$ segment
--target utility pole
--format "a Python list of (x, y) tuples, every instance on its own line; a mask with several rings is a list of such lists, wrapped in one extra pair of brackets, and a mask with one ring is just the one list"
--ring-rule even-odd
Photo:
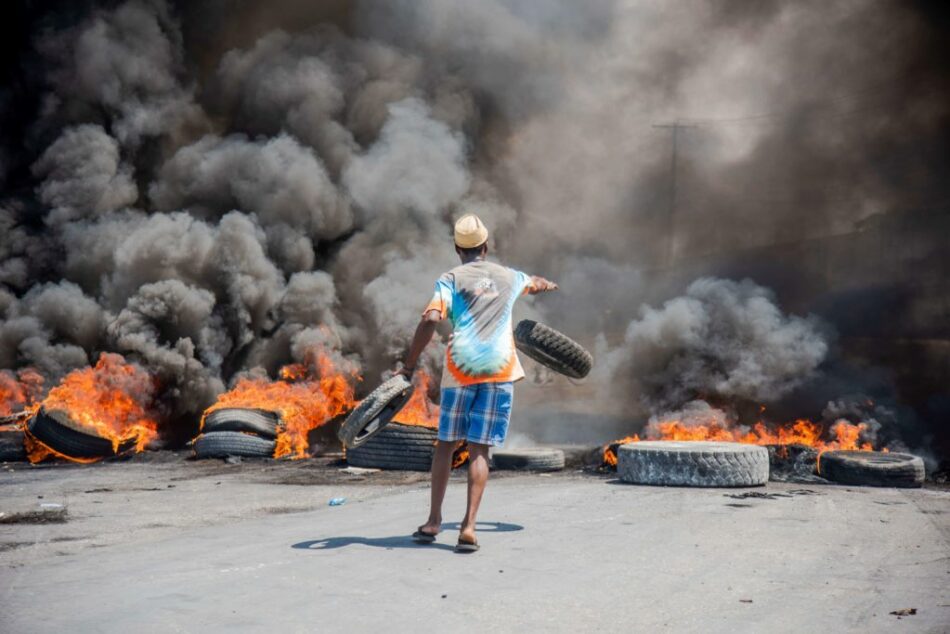
[(678, 147), (681, 130), (695, 128), (699, 126), (686, 124), (677, 120), (671, 123), (653, 125), (654, 128), (671, 130), (671, 150), (669, 204), (665, 227), (667, 236), (664, 263), (667, 267), (672, 265), (675, 254), (675, 215), (677, 200)]

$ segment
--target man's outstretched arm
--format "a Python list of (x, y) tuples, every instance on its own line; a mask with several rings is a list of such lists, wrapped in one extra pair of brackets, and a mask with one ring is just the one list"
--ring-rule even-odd
[(429, 344), (436, 329), (437, 323), (442, 320), (440, 311), (435, 309), (426, 311), (418, 325), (414, 334), (404, 366), (399, 372), (410, 378), (415, 369), (417, 362), (425, 347)]
[(526, 292), (532, 295), (538, 294), (544, 292), (554, 291), (559, 289), (559, 287), (556, 283), (539, 276), (531, 276), (531, 285), (527, 287)]

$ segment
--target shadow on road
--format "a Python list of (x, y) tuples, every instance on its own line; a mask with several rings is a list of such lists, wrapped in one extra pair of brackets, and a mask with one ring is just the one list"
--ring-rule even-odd
[[(291, 548), (306, 550), (330, 550), (353, 545), (361, 545), (389, 549), (401, 548), (418, 549), (437, 549), (454, 551), (454, 534), (449, 538), (448, 543), (417, 544), (408, 534), (396, 536), (372, 538), (357, 536), (343, 536), (304, 541), (293, 544)], [(523, 526), (516, 524), (500, 522), (477, 522), (476, 527), (477, 532), (512, 532), (524, 530)], [(443, 523), (443, 535), (459, 530), (460, 526), (459, 522)]]
[(330, 550), (353, 545), (362, 545), (388, 549), (402, 548), (417, 549), (438, 549), (454, 551), (454, 545), (446, 543), (420, 544), (414, 542), (410, 536), (403, 535), (389, 537), (371, 538), (356, 536), (344, 536), (305, 541), (294, 544), (290, 547), (295, 549), (314, 550)]
[[(476, 522), (476, 530), (478, 533), (491, 532), (514, 532), (524, 530), (523, 526), (517, 524), (500, 522)], [(461, 527), (459, 522), (442, 523), (443, 531), (459, 531)]]

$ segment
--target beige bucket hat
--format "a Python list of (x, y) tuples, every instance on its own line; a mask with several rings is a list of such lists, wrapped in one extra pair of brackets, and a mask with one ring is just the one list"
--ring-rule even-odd
[(488, 237), (488, 231), (484, 224), (479, 217), (472, 213), (464, 215), (456, 221), (454, 228), (454, 239), (455, 243), (458, 247), (466, 249), (479, 247), (487, 241)]

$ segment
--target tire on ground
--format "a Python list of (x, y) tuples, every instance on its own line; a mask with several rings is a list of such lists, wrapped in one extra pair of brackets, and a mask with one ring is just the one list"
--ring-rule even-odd
[(268, 438), (274, 439), (277, 435), (277, 429), (280, 419), (276, 412), (266, 410), (246, 408), (222, 408), (212, 412), (205, 417), (202, 429), (205, 433), (223, 431), (250, 432)]
[(346, 459), (349, 465), (358, 467), (400, 470), (428, 471), (431, 467), (437, 435), (436, 431), (427, 427), (403, 425), (398, 423), (392, 423), (376, 433), (369, 439), (357, 446), (346, 450)]
[(135, 445), (135, 440), (130, 440), (120, 444), (118, 451), (114, 450), (112, 441), (105, 438), (87, 433), (84, 428), (71, 420), (67, 413), (61, 410), (48, 410), (42, 409), (27, 423), (27, 430), (33, 437), (49, 447), (65, 455), (76, 458), (98, 458), (112, 456), (132, 449)]
[(345, 420), (338, 432), (338, 438), (346, 449), (358, 448), (385, 428), (409, 399), (412, 393), (412, 385), (403, 375), (396, 375), (382, 384), (364, 398)]
[(218, 431), (202, 434), (195, 440), (194, 449), (197, 458), (220, 458), (230, 456), (259, 457), (272, 457), (275, 447), (275, 441), (245, 433), (232, 431)]
[(618, 475), (622, 481), (631, 483), (668, 486), (714, 487), (739, 487), (763, 485), (769, 480), (769, 454), (765, 447), (738, 443), (718, 442), (642, 441), (623, 445), (618, 448)]
[(565, 454), (561, 449), (538, 448), (530, 449), (492, 451), (492, 464), (494, 469), (507, 470), (555, 471), (563, 469), (565, 465)]
[(27, 459), (24, 443), (24, 433), (21, 431), (0, 431), (0, 462), (21, 462)]
[(543, 324), (530, 320), (522, 320), (513, 333), (518, 350), (539, 363), (557, 372), (573, 378), (584, 378), (593, 366), (593, 357), (587, 350), (565, 335)]
[(925, 476), (924, 461), (919, 457), (908, 454), (853, 451), (829, 451), (821, 454), (818, 461), (819, 474), (823, 477), (841, 484), (888, 487), (914, 488), (922, 486)]

